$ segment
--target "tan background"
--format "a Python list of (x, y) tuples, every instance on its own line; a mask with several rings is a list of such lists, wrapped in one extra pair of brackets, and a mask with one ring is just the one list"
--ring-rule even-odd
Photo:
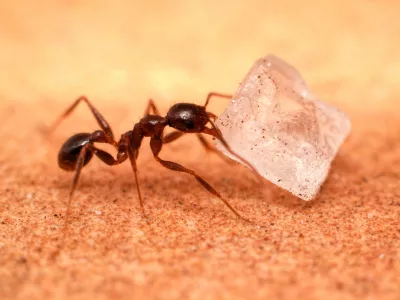
[[(399, 98), (400, 94), (399, 5), (396, 1), (167, 1), (114, 1), (41, 1), (29, 3), (0, 2), (0, 135), (2, 142), (0, 153), (0, 298), (39, 299), (89, 299), (93, 298), (212, 299), (399, 299), (400, 295), (400, 174), (400, 143)], [(253, 176), (241, 166), (228, 166), (217, 157), (205, 153), (193, 137), (186, 137), (163, 150), (162, 157), (174, 159), (204, 175), (239, 210), (253, 221), (252, 225), (242, 224), (218, 201), (212, 198), (190, 177), (165, 170), (154, 162), (145, 140), (139, 161), (140, 180), (150, 221), (148, 226), (141, 218), (132, 174), (128, 164), (112, 169), (95, 160), (84, 171), (73, 205), (73, 214), (66, 247), (57, 259), (52, 256), (60, 241), (68, 191), (72, 175), (57, 169), (56, 156), (61, 143), (74, 132), (95, 130), (96, 126), (86, 107), (82, 107), (47, 140), (40, 132), (78, 95), (86, 93), (107, 118), (118, 135), (127, 131), (139, 120), (149, 97), (155, 98), (164, 113), (171, 104), (182, 101), (201, 103), (209, 90), (233, 92), (255, 59), (268, 53), (275, 53), (296, 66), (319, 97), (347, 112), (353, 121), (353, 130), (334, 163), (330, 176), (318, 199), (307, 204), (272, 186), (257, 187)], [(222, 100), (211, 105), (214, 112), (220, 113), (226, 103)]]

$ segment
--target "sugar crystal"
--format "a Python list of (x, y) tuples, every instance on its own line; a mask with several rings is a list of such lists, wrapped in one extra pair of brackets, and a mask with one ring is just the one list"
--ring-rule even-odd
[[(312, 95), (301, 75), (291, 66), (276, 56), (269, 55), (264, 58), (257, 60), (244, 79), (223, 114), (217, 119), (216, 124), (221, 131), (225, 139), (235, 152), (250, 162), (262, 176), (271, 182), (285, 189), (304, 200), (309, 200), (315, 197), (328, 174), (332, 161), (350, 130), (350, 120), (345, 114), (334, 107), (320, 101)], [(216, 146), (226, 155), (235, 160), (218, 141)]]

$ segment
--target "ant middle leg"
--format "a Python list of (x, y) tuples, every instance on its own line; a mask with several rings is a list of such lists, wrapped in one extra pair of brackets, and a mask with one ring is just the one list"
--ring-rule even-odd
[(71, 106), (66, 109), (63, 114), (59, 116), (50, 128), (49, 133), (53, 132), (63, 120), (65, 120), (75, 109), (81, 101), (85, 102), (88, 106), (96, 120), (98, 124), (102, 130), (106, 134), (108, 142), (116, 147), (117, 143), (114, 139), (114, 135), (112, 131), (111, 127), (105, 119), (101, 114), (90, 102), (87, 97), (83, 96), (81, 96), (73, 102)]
[(182, 172), (186, 173), (193, 176), (207, 191), (215, 196), (221, 200), (237, 217), (245, 221), (249, 222), (249, 220), (240, 215), (219, 192), (215, 190), (212, 186), (195, 172), (193, 170), (186, 168), (179, 164), (174, 162), (170, 161), (163, 160), (158, 156), (162, 148), (163, 142), (161, 138), (156, 137), (152, 137), (150, 142), (150, 146), (154, 156), (155, 160), (159, 162), (162, 166), (173, 171)]

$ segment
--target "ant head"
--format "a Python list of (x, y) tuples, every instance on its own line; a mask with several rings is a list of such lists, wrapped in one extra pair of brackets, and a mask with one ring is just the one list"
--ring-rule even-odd
[(179, 103), (172, 106), (169, 110), (166, 118), (169, 126), (183, 132), (194, 133), (202, 131), (209, 120), (209, 117), (205, 109), (205, 107), (187, 103)]

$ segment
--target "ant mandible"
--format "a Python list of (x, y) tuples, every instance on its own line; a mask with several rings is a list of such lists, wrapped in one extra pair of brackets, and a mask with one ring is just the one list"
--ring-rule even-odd
[[(136, 162), (141, 144), (144, 137), (150, 137), (150, 146), (155, 160), (166, 168), (174, 171), (183, 172), (191, 175), (209, 192), (220, 199), (236, 216), (246, 221), (249, 221), (243, 217), (208, 183), (194, 171), (174, 162), (161, 159), (159, 155), (163, 145), (174, 141), (187, 133), (196, 133), (200, 141), (208, 151), (217, 151), (210, 146), (201, 134), (211, 135), (220, 141), (227, 151), (250, 167), (257, 174), (255, 168), (245, 159), (233, 152), (214, 123), (217, 117), (212, 112), (207, 112), (206, 108), (213, 96), (231, 99), (231, 95), (212, 92), (208, 94), (205, 105), (201, 106), (188, 103), (178, 103), (172, 106), (165, 117), (161, 116), (153, 100), (149, 100), (144, 116), (139, 122), (134, 125), (133, 129), (123, 134), (118, 142), (116, 140), (109, 124), (100, 113), (85, 96), (79, 97), (56, 121), (51, 128), (52, 132), (82, 101), (87, 104), (101, 129), (90, 133), (78, 133), (69, 138), (62, 146), (58, 155), (58, 163), (61, 168), (68, 171), (75, 171), (75, 173), (70, 191), (64, 228), (66, 229), (70, 212), (71, 202), (82, 169), (95, 155), (104, 163), (111, 166), (121, 164), (129, 158), (135, 177), (136, 187), (142, 215), (146, 218), (145, 212), (138, 180)], [(105, 143), (114, 146), (117, 151), (116, 159), (109, 153), (96, 147), (94, 143)], [(164, 136), (164, 130), (168, 126), (177, 130)], [(210, 127), (205, 126), (210, 123)]]

